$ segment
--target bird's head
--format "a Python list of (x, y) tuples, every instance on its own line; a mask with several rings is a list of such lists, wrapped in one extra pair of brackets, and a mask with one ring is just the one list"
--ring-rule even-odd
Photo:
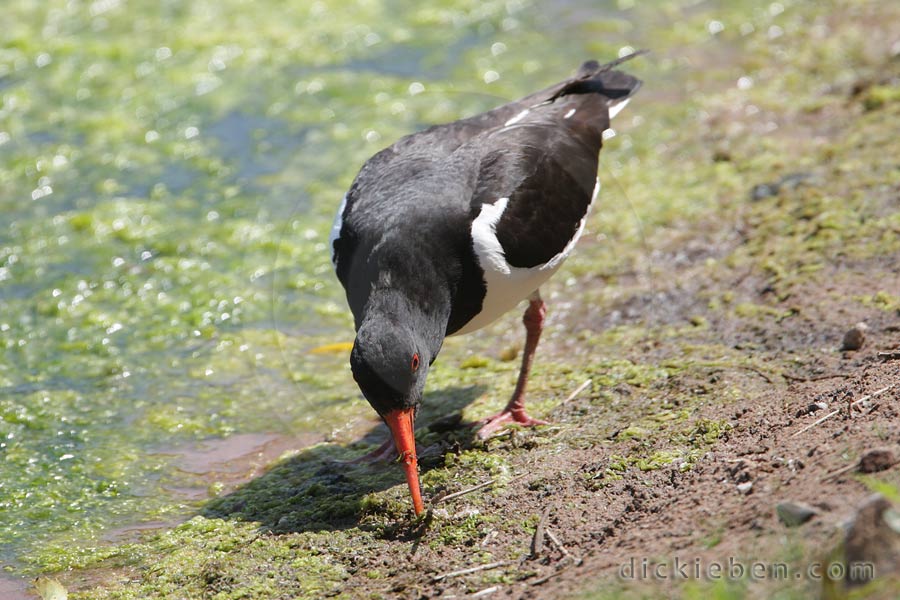
[(416, 516), (424, 511), (419, 485), (414, 430), (415, 414), (422, 397), (428, 368), (431, 360), (430, 351), (417, 337), (409, 324), (386, 318), (374, 318), (365, 320), (358, 330), (350, 358), (352, 373), (364, 396), (390, 428), (411, 492)]

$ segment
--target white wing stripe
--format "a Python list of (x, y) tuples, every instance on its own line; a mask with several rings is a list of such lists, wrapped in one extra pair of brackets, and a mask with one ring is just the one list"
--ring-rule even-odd
[(579, 224), (576, 233), (562, 251), (553, 257), (546, 263), (529, 268), (512, 267), (506, 260), (504, 251), (496, 234), (496, 227), (508, 204), (509, 198), (501, 198), (492, 204), (483, 204), (480, 213), (472, 222), (471, 233), (476, 257), (484, 273), (486, 293), (482, 303), (481, 311), (453, 335), (465, 334), (490, 324), (538, 289), (560, 266), (573, 249), (583, 231), (587, 218), (600, 187), (599, 178), (594, 188), (591, 203)]
[(630, 98), (627, 98), (609, 107), (609, 118), (612, 119), (630, 102)]

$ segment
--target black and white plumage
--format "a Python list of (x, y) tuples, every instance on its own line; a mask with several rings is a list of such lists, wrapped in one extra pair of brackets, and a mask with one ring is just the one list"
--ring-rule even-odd
[[(560, 266), (578, 241), (598, 189), (598, 155), (611, 120), (640, 86), (640, 80), (615, 69), (624, 59), (604, 65), (591, 61), (584, 63), (575, 76), (549, 88), (474, 117), (432, 127), (405, 137), (373, 156), (363, 166), (341, 204), (330, 237), (334, 265), (354, 316), (357, 336), (351, 356), (352, 373), (372, 406), (388, 422), (410, 478), (415, 472), (415, 443), (397, 437), (411, 437), (415, 408), (420, 402), (429, 365), (435, 360), (445, 336), (470, 332), (489, 324), (527, 298), (531, 299), (525, 317), (527, 337), (519, 383), (507, 409), (489, 422), (481, 432), (491, 431), (507, 421), (536, 424), (524, 411), (524, 388), (545, 311), (537, 290)], [(417, 513), (421, 510), (417, 477), (410, 481)]]

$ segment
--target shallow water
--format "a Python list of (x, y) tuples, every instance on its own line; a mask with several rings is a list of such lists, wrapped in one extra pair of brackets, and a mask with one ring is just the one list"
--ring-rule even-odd
[(611, 58), (638, 37), (641, 19), (661, 19), (654, 10), (639, 12), (628, 3), (553, 3), (446, 1), (425, 6), (411, 2), (243, 2), (236, 0), (149, 3), (12, 0), (6, 7), (8, 28), (0, 35), (0, 309), (0, 562), (41, 570), (55, 547), (90, 546), (181, 519), (205, 500), (254, 475), (283, 452), (326, 438), (372, 416), (348, 374), (345, 352), (309, 353), (320, 345), (352, 341), (352, 323), (330, 265), (326, 242), (333, 211), (363, 160), (392, 140), (421, 126), (472, 114), (557, 80), (587, 57)]
[(30, 593), (32, 586), (28, 581), (22, 578), (10, 576), (8, 577), (4, 575), (0, 574), (0, 597), (9, 600), (17, 600), (25, 598), (31, 598), (34, 596)]

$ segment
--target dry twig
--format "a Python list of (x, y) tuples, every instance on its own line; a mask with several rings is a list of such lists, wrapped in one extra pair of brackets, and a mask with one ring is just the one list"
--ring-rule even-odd
[(492, 486), (496, 481), (494, 478), (471, 487), (447, 495), (439, 499), (438, 502), (442, 503), (461, 496), (486, 488)]
[(589, 379), (584, 382), (577, 388), (565, 399), (561, 402), (560, 407), (565, 405), (572, 400), (592, 383), (592, 379)]
[(535, 530), (531, 545), (531, 557), (535, 558), (539, 557), (543, 550), (545, 530), (545, 524), (550, 512), (551, 507), (548, 505), (544, 510), (540, 518)]
[(490, 595), (500, 590), (500, 586), (494, 586), (481, 590), (468, 597), (472, 598), (478, 598)]
[(805, 376), (797, 376), (786, 373), (782, 373), (782, 377), (791, 381), (800, 382), (813, 382), (836, 378), (846, 378), (851, 376), (851, 374), (844, 374), (838, 373), (818, 375), (809, 377)]
[[(490, 487), (498, 482), (494, 479), (489, 480), (468, 488), (444, 496), (435, 501), (435, 504), (445, 502), (468, 494), (476, 491)], [(509, 479), (506, 483), (507, 485), (525, 476), (522, 474)]]
[(821, 481), (826, 481), (849, 471), (859, 466), (859, 462), (855, 462), (855, 463), (848, 465), (830, 473), (829, 473), (822, 477)]
[(480, 565), (474, 567), (453, 571), (438, 575), (432, 578), (432, 582), (436, 582), (445, 579), (491, 569), (507, 565), (510, 561), (497, 561), (497, 562)]
[(549, 528), (545, 528), (547, 537), (555, 544), (557, 548), (561, 551), (565, 558), (570, 558), (576, 566), (580, 565), (583, 562), (582, 559), (571, 554), (561, 542)]
[(582, 559), (571, 554), (549, 528), (545, 526), (545, 534), (557, 548), (561, 551), (565, 558), (572, 559), (569, 564), (564, 563), (552, 572), (534, 581), (530, 582), (530, 586), (537, 586), (547, 582), (561, 573), (572, 564), (578, 566), (584, 563)]
[(552, 578), (560, 574), (564, 570), (564, 566), (563, 568), (559, 568), (555, 570), (549, 574), (536, 580), (531, 582), (530, 585), (535, 586), (540, 585), (546, 582)]

